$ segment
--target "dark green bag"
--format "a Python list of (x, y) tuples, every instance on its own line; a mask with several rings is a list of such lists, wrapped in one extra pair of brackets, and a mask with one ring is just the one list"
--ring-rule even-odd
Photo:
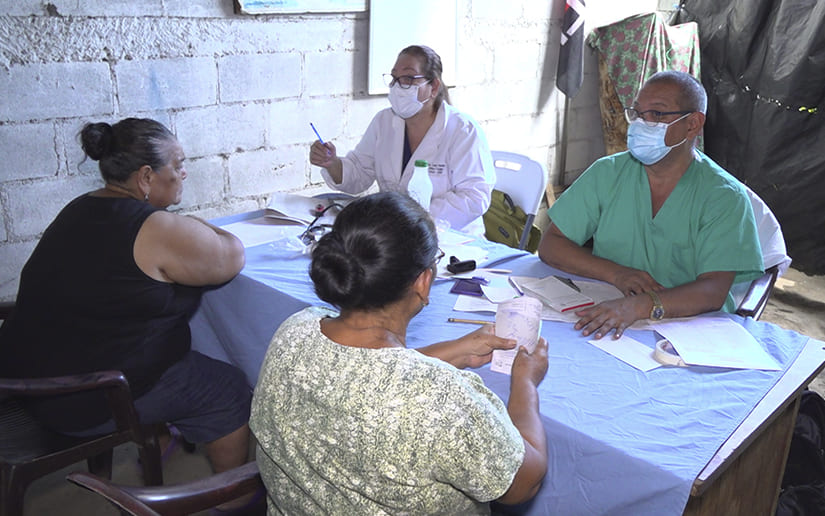
[[(492, 193), (491, 205), (483, 217), (485, 228), (485, 235), (488, 240), (504, 244), (514, 248), (518, 248), (520, 239), (528, 217), (520, 206), (516, 206), (508, 194), (494, 189)], [(538, 248), (541, 237), (541, 230), (532, 224), (526, 246), (526, 251), (535, 252)]]

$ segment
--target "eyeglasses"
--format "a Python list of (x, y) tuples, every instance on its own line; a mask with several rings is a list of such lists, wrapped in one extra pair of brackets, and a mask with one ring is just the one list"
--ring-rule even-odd
[(445, 252), (440, 248), (438, 248), (437, 253), (434, 260), (435, 265), (438, 265), (441, 260), (445, 256)]
[(647, 125), (651, 127), (663, 122), (662, 118), (671, 115), (685, 115), (695, 112), (691, 110), (683, 111), (674, 111), (664, 112), (653, 110), (639, 111), (631, 107), (626, 107), (624, 110), (625, 117), (629, 124), (636, 120), (640, 119)]
[(307, 246), (312, 244), (333, 227), (329, 224), (317, 224), (320, 218), (325, 215), (327, 211), (334, 207), (341, 208), (343, 207), (339, 204), (333, 202), (316, 213), (315, 217), (304, 232), (299, 235), (300, 240)]
[[(397, 83), (403, 89), (408, 89), (415, 84), (416, 80), (424, 78), (428, 78), (424, 75), (403, 75), (396, 77), (391, 74), (386, 73), (382, 76), (385, 83), (388, 87), (393, 87)], [(429, 80), (428, 81), (421, 84), (426, 84)]]

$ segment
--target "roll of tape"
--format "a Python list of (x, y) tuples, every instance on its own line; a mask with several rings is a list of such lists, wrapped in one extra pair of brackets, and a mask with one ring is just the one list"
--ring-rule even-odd
[(688, 364), (685, 363), (667, 339), (661, 339), (656, 344), (654, 354), (654, 359), (660, 363), (669, 366), (688, 367)]

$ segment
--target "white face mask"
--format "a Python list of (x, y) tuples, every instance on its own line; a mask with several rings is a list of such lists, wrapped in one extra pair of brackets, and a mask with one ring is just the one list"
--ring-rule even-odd
[(428, 83), (412, 85), (408, 88), (404, 89), (397, 83), (390, 88), (388, 99), (395, 114), (404, 119), (410, 118), (419, 112), (422, 108), (425, 102), (429, 101), (429, 98), (423, 102), (418, 100), (418, 93), (419, 87)]

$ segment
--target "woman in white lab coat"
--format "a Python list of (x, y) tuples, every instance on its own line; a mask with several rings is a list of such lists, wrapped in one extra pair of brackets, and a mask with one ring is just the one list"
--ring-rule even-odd
[(429, 210), (434, 219), (446, 221), (454, 229), (482, 236), (485, 230), (481, 216), (489, 208), (491, 192), (495, 183), (495, 170), (487, 141), (478, 123), (449, 105), (448, 92), (441, 79), (442, 65), (439, 55), (427, 46), (410, 46), (401, 51), (390, 74), (384, 74), (390, 88), (389, 99), (392, 107), (381, 111), (375, 116), (358, 145), (343, 158), (338, 158), (333, 143), (316, 141), (311, 146), (310, 163), (325, 169), (321, 173), (330, 188), (353, 194), (364, 192), (377, 180), (380, 191), (396, 191), (407, 192), (416, 160), (427, 160), (429, 167), (429, 179), (433, 187)]

